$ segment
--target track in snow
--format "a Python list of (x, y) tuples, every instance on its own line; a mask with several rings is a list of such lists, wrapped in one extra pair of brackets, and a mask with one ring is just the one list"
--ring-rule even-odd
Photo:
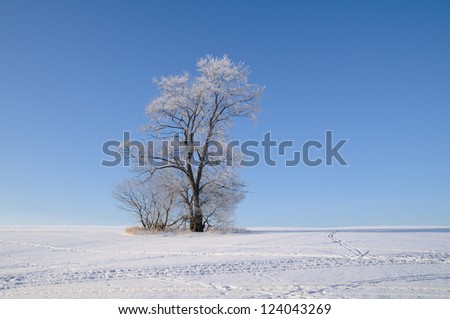
[[(0, 276), (0, 291), (18, 288), (25, 285), (62, 284), (85, 282), (108, 281), (120, 279), (166, 278), (189, 277), (234, 274), (251, 274), (255, 275), (274, 274), (286, 271), (294, 271), (304, 269), (335, 269), (340, 267), (353, 266), (361, 267), (378, 265), (433, 264), (450, 264), (450, 254), (438, 253), (423, 253), (425, 254), (402, 255), (387, 257), (382, 256), (362, 258), (328, 257), (304, 257), (280, 259), (272, 259), (248, 261), (236, 261), (213, 263), (204, 263), (168, 266), (135, 268), (105, 269), (65, 271), (61, 268), (35, 271), (22, 275), (6, 275)], [(368, 255), (358, 253), (358, 257)]]
[(338, 244), (342, 247), (348, 250), (353, 253), (356, 257), (362, 257), (366, 256), (369, 252), (370, 251), (361, 252), (358, 248), (350, 246), (349, 244), (343, 241), (336, 238), (336, 232), (330, 232), (327, 237), (333, 241), (333, 242)]

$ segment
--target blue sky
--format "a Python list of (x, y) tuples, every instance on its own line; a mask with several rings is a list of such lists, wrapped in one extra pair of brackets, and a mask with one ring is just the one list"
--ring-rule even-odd
[(0, 196), (0, 224), (79, 224), (126, 225), (131, 223), (130, 216), (118, 210), (111, 196), (112, 185), (130, 174), (126, 168), (102, 168), (102, 142), (112, 139), (120, 139), (123, 131), (137, 132), (146, 122), (144, 107), (157, 93), (151, 81), (156, 76), (194, 72), (196, 61), (206, 54), (221, 56), (226, 53), (233, 61), (244, 61), (253, 70), (249, 81), (266, 86), (257, 125), (239, 120), (233, 130), (235, 138), (261, 140), (265, 132), (270, 131), (276, 140), (294, 140), (297, 150), (308, 139), (324, 140), (325, 130), (333, 130), (336, 139), (350, 139), (341, 152), (350, 166), (290, 167), (260, 165), (240, 171), (249, 184), (247, 198), (236, 211), (238, 224), (251, 226), (336, 226), (377, 225), (450, 225), (450, 2), (445, 1), (8, 1), (0, 0), (0, 131), (2, 138)]

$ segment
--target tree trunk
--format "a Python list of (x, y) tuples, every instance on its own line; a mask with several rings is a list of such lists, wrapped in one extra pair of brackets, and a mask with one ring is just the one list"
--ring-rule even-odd
[(194, 216), (193, 220), (191, 223), (191, 231), (196, 232), (202, 232), (204, 231), (203, 218), (201, 211), (200, 213), (195, 213)]
[(203, 232), (204, 230), (203, 220), (203, 216), (200, 204), (199, 196), (198, 192), (195, 192), (193, 198), (193, 204), (194, 208), (193, 215), (190, 220), (190, 230), (194, 232)]

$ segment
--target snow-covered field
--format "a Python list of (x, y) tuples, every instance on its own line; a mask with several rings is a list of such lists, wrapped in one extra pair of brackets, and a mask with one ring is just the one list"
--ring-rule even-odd
[(302, 229), (253, 229), (249, 232), (229, 234), (211, 233), (199, 234), (179, 233), (127, 236), (120, 227), (0, 227), (0, 298), (450, 298), (450, 228), (416, 228)]

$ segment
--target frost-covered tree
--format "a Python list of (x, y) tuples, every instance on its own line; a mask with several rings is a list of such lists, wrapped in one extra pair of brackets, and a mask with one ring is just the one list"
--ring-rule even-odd
[[(205, 186), (200, 195), (200, 204), (201, 202), (205, 231), (212, 227), (220, 226), (221, 227), (231, 226), (233, 222), (233, 214), (236, 207), (240, 201), (244, 199), (244, 185), (235, 172), (231, 171), (221, 171), (216, 176), (210, 175), (204, 180), (212, 178), (215, 180), (203, 183)], [(226, 176), (221, 176), (223, 174)]]
[(179, 198), (176, 193), (172, 191), (172, 184), (163, 176), (154, 175), (151, 181), (143, 181), (136, 178), (132, 179), (128, 179), (121, 183), (115, 185), (113, 192), (113, 196), (119, 203), (120, 208), (131, 213), (145, 229), (158, 230), (163, 230), (167, 228), (181, 223), (183, 216), (180, 215), (180, 205)]
[[(179, 191), (184, 192), (184, 199), (188, 211), (189, 227), (192, 231), (201, 232), (216, 217), (232, 210), (237, 202), (243, 197), (243, 185), (239, 181), (233, 167), (236, 163), (227, 164), (227, 152), (217, 152), (218, 145), (225, 145), (229, 139), (229, 131), (236, 117), (247, 117), (253, 120), (259, 109), (258, 101), (262, 91), (261, 87), (248, 83), (249, 69), (242, 63), (235, 64), (226, 56), (219, 58), (207, 56), (197, 62), (198, 75), (193, 78), (187, 73), (181, 75), (164, 77), (154, 81), (159, 90), (159, 95), (148, 104), (146, 111), (150, 121), (146, 128), (153, 138), (162, 141), (178, 136), (181, 148), (176, 151), (153, 153), (145, 168), (145, 172), (151, 175), (160, 170), (176, 170), (181, 181)], [(151, 160), (158, 161), (161, 165), (155, 165)]]

